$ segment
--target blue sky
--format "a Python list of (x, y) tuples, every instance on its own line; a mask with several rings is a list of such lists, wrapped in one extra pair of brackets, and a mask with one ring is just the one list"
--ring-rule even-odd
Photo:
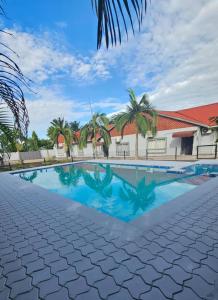
[(50, 121), (54, 118), (60, 116), (70, 121), (77, 120), (83, 123), (90, 118), (90, 101), (94, 111), (104, 112), (109, 114), (123, 109), (128, 101), (127, 88), (133, 88), (139, 97), (145, 92), (149, 94), (150, 99), (156, 108), (170, 110), (208, 103), (217, 101), (218, 62), (216, 58), (218, 47), (218, 38), (215, 30), (218, 24), (216, 13), (218, 6), (218, 0), (193, 0), (190, 7), (190, 1), (171, 0), (167, 2), (158, 0), (148, 6), (148, 12), (144, 20), (142, 30), (120, 46), (107, 50), (103, 47), (100, 51), (96, 51), (96, 32), (97, 20), (91, 8), (90, 1), (54, 0), (40, 0), (36, 1), (22, 0), (7, 0), (4, 8), (9, 18), (3, 20), (3, 27), (13, 33), (13, 37), (4, 36), (2, 40), (18, 52), (19, 58), (15, 58), (26, 76), (33, 80), (31, 87), (35, 93), (26, 90), (26, 96), (30, 119), (30, 131), (35, 129), (40, 136), (45, 136)]

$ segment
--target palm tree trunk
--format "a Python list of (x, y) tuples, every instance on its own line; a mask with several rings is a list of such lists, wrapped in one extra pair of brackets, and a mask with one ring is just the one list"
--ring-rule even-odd
[(97, 155), (96, 154), (96, 143), (95, 139), (93, 139), (92, 143), (93, 151), (93, 155), (95, 159)]
[(138, 159), (139, 158), (138, 153), (138, 132), (136, 132), (136, 136), (135, 145), (135, 158)]

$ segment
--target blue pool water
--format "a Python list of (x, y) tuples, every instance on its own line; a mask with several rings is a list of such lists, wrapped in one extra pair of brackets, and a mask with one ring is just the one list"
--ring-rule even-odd
[(192, 165), (188, 167), (184, 168), (187, 174), (188, 172), (193, 173), (197, 175), (210, 174), (218, 174), (218, 163), (217, 165), (213, 164), (215, 165), (205, 164), (194, 164), (196, 165)]
[(181, 174), (171, 174), (166, 172), (167, 168), (144, 167), (134, 166), (127, 166), (111, 164), (83, 163), (54, 167), (14, 174), (23, 179), (45, 188), (53, 192), (92, 208), (127, 222), (133, 220), (147, 212), (163, 204), (188, 191), (196, 187), (187, 180), (187, 175)]

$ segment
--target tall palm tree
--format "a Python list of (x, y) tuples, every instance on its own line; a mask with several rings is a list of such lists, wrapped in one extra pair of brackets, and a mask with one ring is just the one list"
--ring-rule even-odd
[(154, 135), (156, 132), (156, 118), (157, 114), (152, 106), (149, 101), (147, 95), (143, 95), (140, 101), (138, 101), (134, 92), (132, 89), (129, 89), (130, 104), (127, 106), (126, 111), (117, 114), (111, 119), (114, 123), (117, 130), (121, 133), (121, 137), (123, 137), (125, 127), (129, 124), (134, 123), (136, 131), (135, 154), (136, 159), (139, 157), (138, 152), (138, 137), (140, 133), (144, 138), (149, 130)]
[(86, 147), (89, 140), (91, 140), (93, 149), (93, 153), (96, 158), (97, 150), (97, 143), (99, 139), (102, 139), (104, 144), (107, 146), (109, 146), (111, 142), (111, 139), (110, 134), (107, 128), (109, 124), (109, 120), (104, 113), (94, 113), (90, 121), (82, 127), (80, 132), (79, 147), (82, 148)]
[[(139, 30), (141, 26), (144, 14), (146, 13), (147, 5), (147, 0), (91, 0), (93, 8), (95, 9), (98, 20), (97, 35), (97, 46), (98, 50), (101, 47), (103, 35), (104, 33), (106, 46), (108, 48), (111, 43), (112, 46), (117, 44), (118, 42), (121, 43), (123, 33), (128, 37), (128, 22), (130, 25), (130, 27), (134, 35), (134, 16), (138, 24)], [(124, 27), (124, 30), (121, 28)]]
[(73, 141), (77, 142), (77, 137), (75, 133), (69, 128), (67, 123), (64, 120), (64, 118), (60, 118), (54, 119), (50, 124), (52, 125), (48, 128), (47, 133), (47, 134), (51, 141), (58, 146), (58, 138), (60, 134), (63, 135), (66, 149), (67, 156), (70, 156), (70, 151), (71, 145)]

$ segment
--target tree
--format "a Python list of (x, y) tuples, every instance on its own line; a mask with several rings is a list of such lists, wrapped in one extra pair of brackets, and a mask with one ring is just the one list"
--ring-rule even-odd
[(40, 139), (39, 141), (39, 145), (40, 149), (49, 149), (47, 150), (52, 149), (53, 145), (52, 141), (49, 139)]
[(2, 131), (0, 134), (0, 153), (2, 160), (1, 158), (2, 163), (6, 154), (9, 160), (12, 152), (16, 152), (17, 151), (16, 146), (16, 136), (15, 132), (9, 129), (8, 128), (6, 133)]
[(60, 167), (58, 166), (54, 168), (55, 170), (59, 175), (59, 180), (63, 185), (68, 186), (72, 186), (76, 187), (79, 183), (80, 178), (82, 174), (82, 170), (74, 165), (70, 165), (63, 168), (62, 166)]
[(150, 103), (146, 94), (143, 95), (140, 101), (137, 101), (136, 95), (132, 89), (129, 89), (130, 104), (127, 107), (125, 112), (121, 112), (115, 115), (112, 119), (114, 123), (117, 130), (122, 133), (121, 134), (122, 139), (123, 137), (125, 127), (129, 124), (134, 123), (136, 131), (135, 154), (136, 159), (139, 157), (138, 152), (138, 137), (140, 133), (144, 138), (149, 130), (154, 135), (156, 132), (156, 118), (157, 114), (156, 112)]
[(67, 122), (65, 122), (67, 127), (69, 127), (72, 131), (77, 132), (80, 128), (80, 122), (76, 121), (70, 122), (65, 121)]
[(32, 132), (32, 136), (29, 140), (28, 138), (28, 147), (29, 149), (27, 150), (35, 151), (39, 150), (40, 142), (39, 144), (39, 139), (35, 131)]
[[(104, 199), (110, 198), (112, 195), (112, 187), (111, 183), (113, 178), (113, 173), (110, 165), (106, 165), (106, 167), (102, 167), (102, 165), (94, 165), (94, 170), (91, 174), (84, 169), (82, 170), (82, 174), (85, 184), (97, 193), (101, 195)], [(106, 172), (102, 173), (102, 168)]]
[(105, 114), (101, 113), (94, 113), (90, 121), (81, 128), (80, 132), (79, 147), (82, 148), (86, 147), (89, 140), (92, 142), (93, 154), (95, 158), (97, 155), (97, 144), (98, 140), (102, 139), (104, 144), (107, 146), (109, 146), (111, 142), (111, 139), (110, 134), (107, 128), (109, 124), (109, 121)]
[(131, 186), (127, 183), (123, 183), (123, 185), (120, 189), (119, 191), (119, 195), (123, 200), (127, 201), (132, 204), (133, 210), (133, 214), (135, 215), (139, 209), (140, 210), (145, 211), (148, 207), (152, 207), (151, 206), (155, 200), (155, 192), (154, 192), (157, 185), (155, 181), (153, 180), (147, 184), (146, 180), (146, 176), (139, 181), (137, 183), (135, 187)]
[(70, 148), (73, 141), (77, 142), (77, 137), (75, 133), (70, 129), (68, 125), (64, 120), (64, 118), (60, 118), (60, 116), (58, 119), (54, 119), (51, 123), (51, 125), (49, 128), (48, 127), (47, 134), (54, 146), (55, 143), (58, 147), (58, 139), (59, 135), (63, 135), (66, 149), (67, 156), (70, 156)]
[[(139, 30), (141, 26), (144, 14), (146, 13), (147, 5), (147, 0), (91, 0), (93, 8), (95, 9), (98, 20), (97, 35), (97, 48), (99, 49), (102, 43), (103, 33), (105, 36), (105, 41), (107, 49), (111, 43), (112, 46), (122, 42), (122, 32), (126, 33), (128, 39), (128, 22), (134, 35), (134, 16), (138, 24)], [(124, 30), (121, 28), (124, 27)], [(122, 27), (121, 22), (123, 25)]]

